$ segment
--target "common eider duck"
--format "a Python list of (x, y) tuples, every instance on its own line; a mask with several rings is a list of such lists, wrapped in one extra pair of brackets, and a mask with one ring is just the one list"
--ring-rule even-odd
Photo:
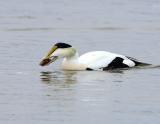
[(44, 57), (40, 63), (41, 66), (46, 66), (52, 63), (56, 60), (60, 58), (64, 58), (62, 64), (62, 69), (65, 70), (104, 70), (111, 70), (116, 69), (131, 68), (137, 66), (144, 66), (149, 65), (151, 64), (144, 63), (137, 60), (131, 57), (126, 56), (109, 52), (105, 51), (94, 51), (86, 53), (80, 56), (79, 55), (76, 49), (70, 45), (66, 43), (56, 43), (49, 51), (45, 57)]

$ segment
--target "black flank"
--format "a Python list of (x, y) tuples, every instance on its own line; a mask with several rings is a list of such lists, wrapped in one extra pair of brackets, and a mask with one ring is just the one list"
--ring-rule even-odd
[(116, 57), (108, 66), (103, 68), (103, 70), (110, 70), (120, 68), (128, 68), (129, 66), (123, 63), (123, 60), (125, 59), (118, 57)]

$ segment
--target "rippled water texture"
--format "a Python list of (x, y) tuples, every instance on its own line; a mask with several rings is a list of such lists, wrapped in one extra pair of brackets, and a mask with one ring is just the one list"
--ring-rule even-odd
[(78, 50), (80, 54), (94, 50), (104, 50), (122, 54), (136, 58), (142, 61), (158, 65), (160, 64), (160, 59), (159, 55), (160, 51), (160, 0), (81, 0), (77, 1), (71, 0), (0, 0), (0, 32), (1, 36), (0, 41), (0, 123), (5, 124), (93, 124), (160, 124), (160, 68), (140, 68), (107, 72), (95, 71), (61, 71), (60, 66), (61, 60), (47, 67), (40, 67), (38, 64), (43, 56), (54, 43), (58, 41), (71, 43)]

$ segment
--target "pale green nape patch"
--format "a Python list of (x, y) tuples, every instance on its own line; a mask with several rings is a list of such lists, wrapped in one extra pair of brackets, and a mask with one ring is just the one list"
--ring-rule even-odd
[(67, 57), (71, 57), (75, 55), (76, 53), (76, 49), (72, 47), (70, 48), (64, 48), (60, 49), (61, 55), (64, 55), (62, 56), (69, 58)]

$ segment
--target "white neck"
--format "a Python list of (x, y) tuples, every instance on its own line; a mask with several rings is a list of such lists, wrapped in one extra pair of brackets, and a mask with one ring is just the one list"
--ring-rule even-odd
[(69, 57), (65, 57), (62, 63), (62, 68), (65, 70), (85, 70), (86, 68), (86, 66), (80, 63), (79, 60), (79, 56), (77, 52), (74, 54), (74, 55)]

